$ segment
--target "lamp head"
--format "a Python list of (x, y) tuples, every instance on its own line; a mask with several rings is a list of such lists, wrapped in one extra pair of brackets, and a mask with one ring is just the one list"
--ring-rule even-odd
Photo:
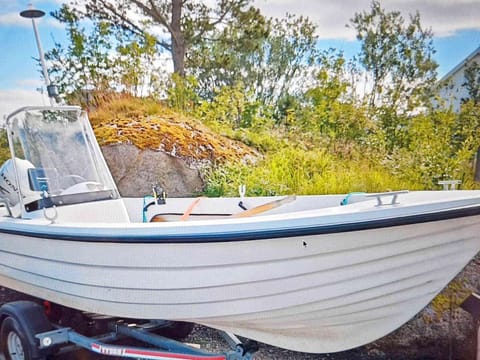
[(33, 9), (28, 9), (21, 12), (20, 11), (20, 16), (31, 19), (40, 18), (44, 16), (45, 14), (45, 12), (40, 10), (35, 9), (31, 8)]

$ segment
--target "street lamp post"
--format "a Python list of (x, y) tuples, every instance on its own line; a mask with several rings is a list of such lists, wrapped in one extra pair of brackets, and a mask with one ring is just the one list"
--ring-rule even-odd
[(45, 14), (45, 12), (30, 7), (29, 9), (20, 12), (20, 16), (31, 19), (36, 41), (40, 59), (42, 70), (44, 77), (47, 89), (47, 93), (49, 97), (50, 103), (53, 106), (57, 105), (55, 99), (58, 95), (57, 89), (55, 85), (51, 84), (48, 73), (43, 51), (41, 45), (40, 39), (37, 28), (36, 24), (35, 19), (43, 17)]

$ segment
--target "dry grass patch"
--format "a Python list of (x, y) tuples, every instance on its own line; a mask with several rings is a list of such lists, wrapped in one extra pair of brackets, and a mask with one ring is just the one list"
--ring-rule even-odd
[(121, 143), (132, 144), (141, 149), (148, 149), (165, 152), (173, 156), (192, 161), (204, 161), (217, 162), (245, 160), (254, 158), (258, 156), (256, 152), (242, 143), (222, 136), (215, 133), (197, 120), (177, 113), (159, 103), (152, 100), (127, 97), (122, 97), (103, 104), (96, 110), (90, 113), (90, 119), (98, 141), (102, 145)]

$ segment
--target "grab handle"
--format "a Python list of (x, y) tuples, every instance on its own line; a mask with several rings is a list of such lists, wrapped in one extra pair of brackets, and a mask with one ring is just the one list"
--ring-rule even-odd
[[(393, 205), (398, 204), (397, 199), (399, 194), (405, 194), (409, 192), (408, 190), (402, 190), (398, 191), (393, 191), (389, 192), (377, 193), (365, 195), (365, 197), (370, 198), (376, 198), (377, 200), (377, 206), (389, 205)], [(382, 198), (388, 197), (391, 196), (392, 198), (391, 202), (386, 204), (382, 202)]]

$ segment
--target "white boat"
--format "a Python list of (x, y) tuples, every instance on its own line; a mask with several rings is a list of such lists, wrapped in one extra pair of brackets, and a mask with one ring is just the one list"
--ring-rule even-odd
[[(144, 199), (121, 199), (84, 113), (78, 107), (31, 107), (20, 109), (6, 119), (12, 157), (0, 170), (0, 188), (3, 204), (0, 220), (0, 285), (83, 311), (129, 318), (182, 320), (206, 325), (287, 349), (317, 353), (337, 352), (372, 342), (401, 326), (431, 301), (480, 249), (480, 191), (432, 191), (318, 196), (239, 198), (166, 199), (165, 205), (156, 197), (152, 206), (145, 206)], [(148, 222), (154, 216), (163, 222)]]

